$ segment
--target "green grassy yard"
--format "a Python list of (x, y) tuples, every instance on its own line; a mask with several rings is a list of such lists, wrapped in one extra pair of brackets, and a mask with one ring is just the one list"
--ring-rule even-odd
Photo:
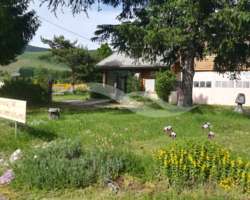
[[(152, 118), (139, 115), (125, 109), (91, 108), (78, 108), (70, 107), (59, 104), (62, 108), (62, 115), (60, 120), (56, 121), (51, 121), (48, 119), (47, 108), (37, 108), (29, 109), (28, 114), (27, 126), (19, 126), (18, 136), (15, 140), (13, 123), (3, 120), (0, 121), (0, 156), (8, 157), (17, 148), (21, 148), (24, 152), (31, 149), (40, 144), (57, 140), (70, 138), (79, 140), (85, 148), (91, 149), (96, 146), (107, 148), (123, 150), (131, 150), (136, 154), (143, 158), (152, 155), (158, 148), (165, 147), (171, 143), (184, 143), (189, 140), (194, 140), (197, 144), (207, 140), (207, 135), (202, 131), (201, 126), (204, 122), (208, 121), (213, 125), (212, 129), (216, 134), (214, 142), (232, 151), (233, 154), (241, 157), (245, 160), (250, 160), (250, 116), (233, 113), (231, 107), (224, 107), (200, 106), (189, 112), (170, 117)], [(250, 199), (247, 195), (237, 191), (228, 192), (216, 187), (209, 186), (179, 191), (167, 186), (164, 179), (156, 178), (146, 182), (126, 174), (124, 178), (127, 182), (118, 194), (114, 195), (109, 189), (98, 184), (92, 186), (85, 189), (71, 189), (55, 191), (47, 191), (35, 190), (33, 191), (16, 189), (11, 186), (4, 187), (0, 187), (0, 193), (10, 196), (13, 199), (59, 199), (147, 199), (234, 199)], [(177, 140), (172, 140), (163, 133), (163, 127), (167, 125), (173, 126), (177, 134)]]

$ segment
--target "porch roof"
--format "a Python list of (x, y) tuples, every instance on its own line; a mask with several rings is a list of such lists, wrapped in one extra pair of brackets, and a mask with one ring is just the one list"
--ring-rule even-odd
[(160, 59), (157, 61), (153, 63), (146, 61), (140, 58), (141, 59), (135, 59), (128, 56), (123, 53), (114, 52), (112, 55), (99, 62), (97, 65), (97, 68), (102, 69), (134, 69), (151, 68), (149, 69), (155, 68), (159, 68), (166, 67), (163, 62), (160, 61)]

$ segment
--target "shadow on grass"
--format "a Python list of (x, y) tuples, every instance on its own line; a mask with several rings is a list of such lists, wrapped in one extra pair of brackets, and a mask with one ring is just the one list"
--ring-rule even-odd
[(96, 106), (78, 106), (70, 105), (66, 103), (56, 103), (52, 105), (54, 106), (52, 107), (57, 107), (61, 109), (62, 111), (62, 113), (69, 114), (77, 114), (86, 113), (90, 113), (95, 114), (93, 113), (98, 113), (115, 112), (112, 114), (129, 114), (133, 113), (133, 112), (125, 108), (121, 108), (113, 107), (115, 108), (107, 107), (101, 107), (109, 104), (98, 105)]
[(190, 111), (190, 113), (195, 114), (204, 114), (204, 113), (201, 108), (200, 106), (198, 107), (196, 107)]
[(57, 138), (58, 136), (54, 133), (50, 131), (46, 130), (47, 131), (43, 130), (40, 129), (36, 128), (35, 128), (28, 126), (20, 126), (21, 131), (25, 132), (31, 136), (32, 137), (40, 139), (44, 141), (47, 141), (48, 142), (53, 140)]

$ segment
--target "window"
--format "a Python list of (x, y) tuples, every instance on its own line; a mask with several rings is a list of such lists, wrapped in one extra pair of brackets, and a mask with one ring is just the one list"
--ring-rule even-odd
[(215, 85), (217, 89), (218, 88), (222, 87), (222, 82), (220, 81), (216, 81)]
[(228, 86), (227, 82), (226, 81), (222, 81), (222, 88), (227, 88)]
[(199, 82), (198, 81), (194, 81), (194, 87), (197, 88), (199, 87)]
[(207, 81), (206, 84), (206, 88), (211, 88), (212, 86), (212, 82), (211, 81)]
[(216, 81), (215, 83), (215, 87), (218, 88), (234, 88), (234, 82), (232, 81)]
[(194, 88), (211, 88), (212, 86), (212, 82), (210, 81), (194, 81)]
[(201, 81), (200, 83), (200, 87), (205, 87), (206, 83), (205, 85), (205, 81)]
[(242, 88), (242, 81), (237, 81), (236, 84), (237, 89), (238, 88)]
[(248, 81), (236, 81), (236, 87), (239, 88), (250, 88), (250, 82)]
[(250, 82), (246, 81), (244, 81), (243, 84), (243, 88), (250, 88)]
[(234, 88), (234, 81), (228, 81), (228, 87), (230, 88)]

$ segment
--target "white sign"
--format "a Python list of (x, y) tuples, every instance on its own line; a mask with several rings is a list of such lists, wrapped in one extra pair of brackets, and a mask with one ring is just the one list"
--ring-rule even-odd
[(10, 99), (4, 98), (0, 98), (0, 117), (18, 122), (22, 123), (26, 123), (26, 106), (27, 102), (25, 101)]

